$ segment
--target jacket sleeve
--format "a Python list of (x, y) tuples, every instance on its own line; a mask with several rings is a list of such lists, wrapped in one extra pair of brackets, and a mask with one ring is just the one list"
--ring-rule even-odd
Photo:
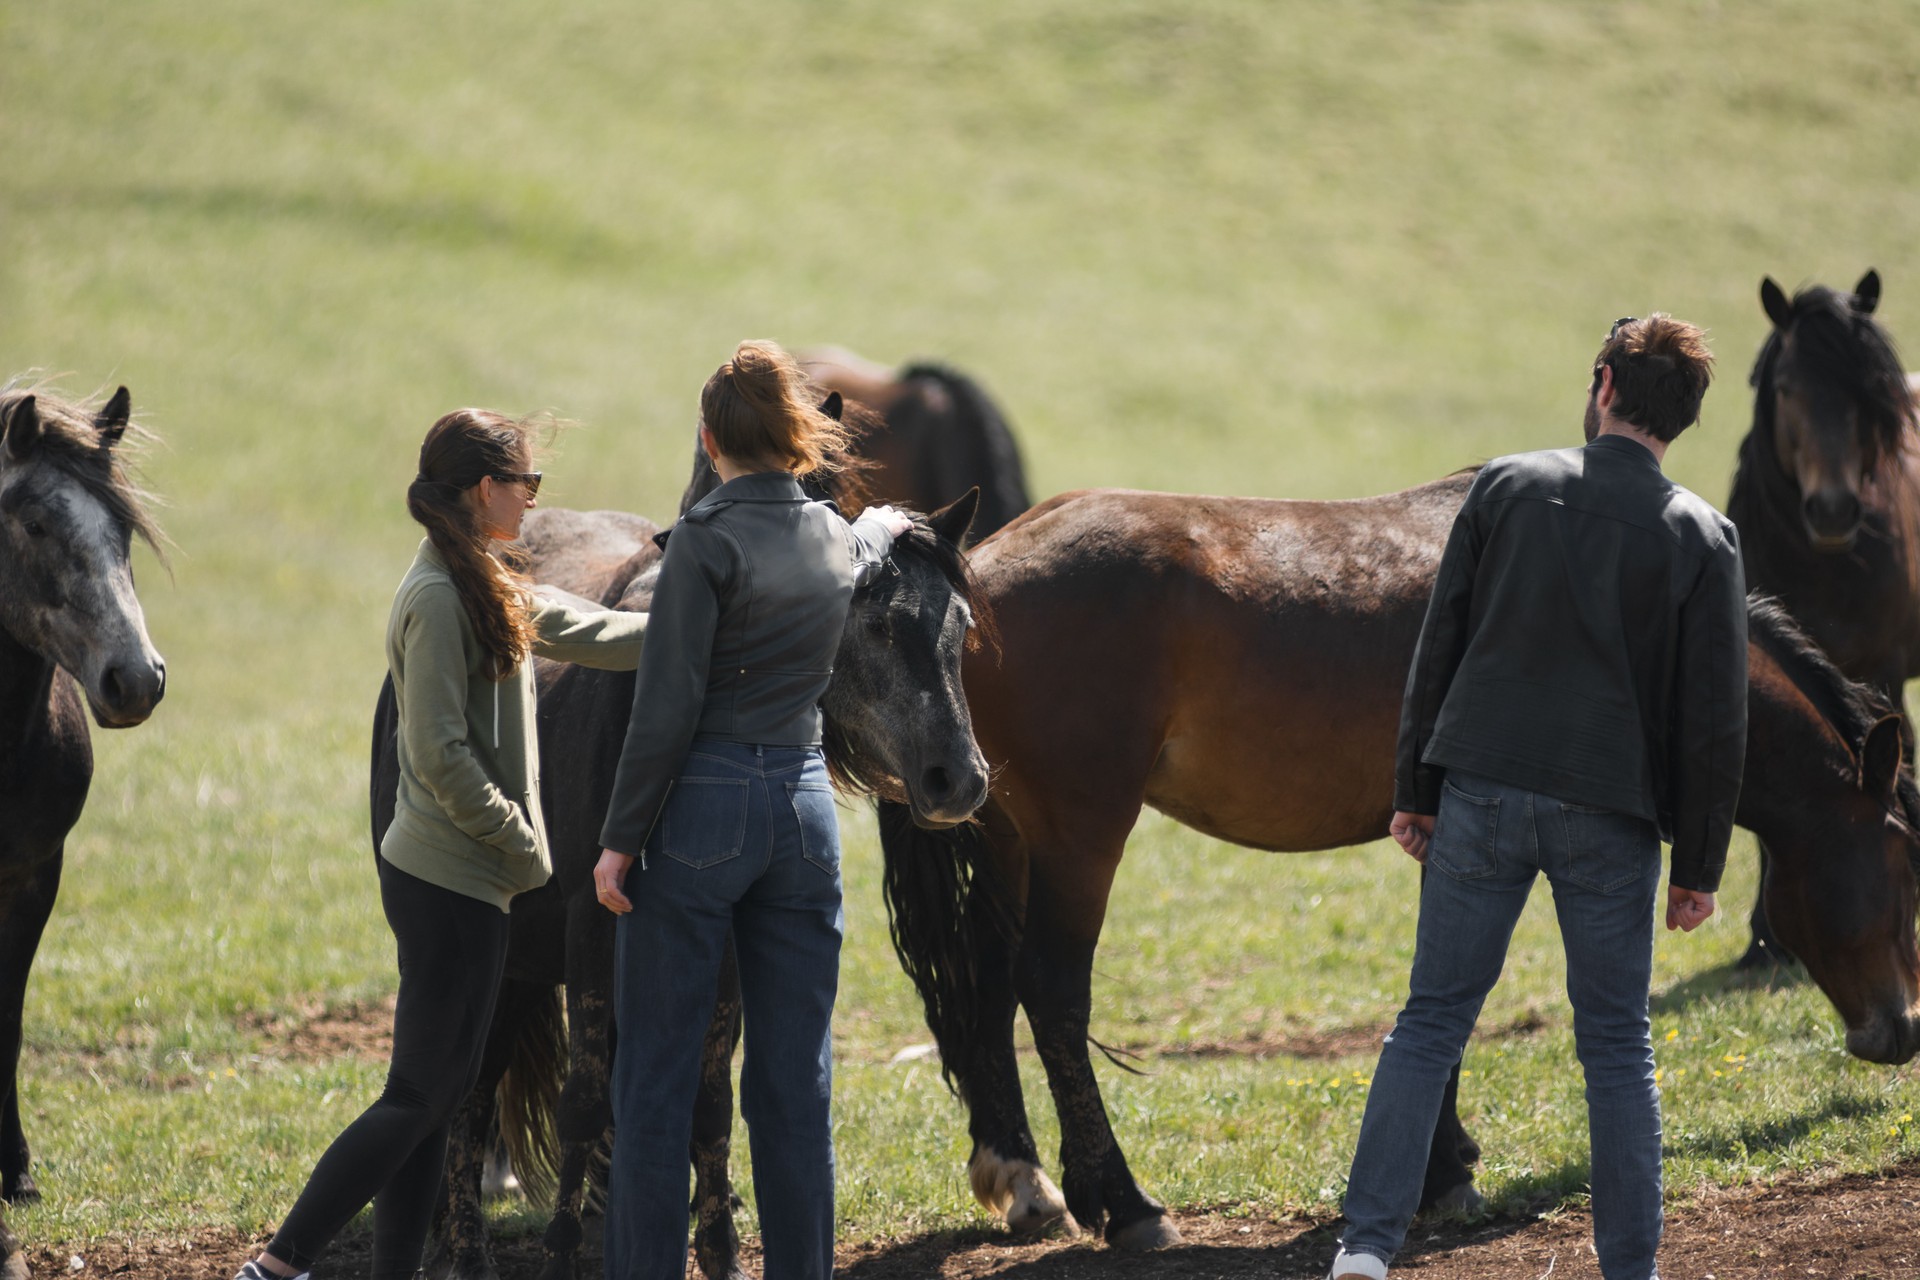
[(1474, 584), (1482, 545), (1479, 499), (1488, 471), (1482, 470), (1457, 513), (1437, 573), (1405, 686), (1395, 760), (1394, 809), (1427, 816), (1438, 812), (1444, 770), (1421, 759), (1433, 735), (1439, 712), (1465, 651)]
[(536, 594), (533, 599), (534, 653), (549, 659), (609, 670), (634, 670), (639, 663), (648, 621), (647, 613), (617, 610), (585, 609), (551, 595)]
[(721, 603), (730, 574), (727, 534), (709, 525), (683, 519), (667, 543), (649, 615), (659, 617), (640, 656), (631, 715), (601, 836), (602, 848), (637, 856), (643, 849), (697, 729), (705, 697)]
[(1675, 716), (1669, 756), (1672, 835), (1670, 882), (1677, 887), (1705, 892), (1718, 890), (1742, 783), (1747, 732), (1747, 617), (1744, 580), (1736, 534), (1729, 525), (1718, 545), (1711, 550), (1694, 588), (1680, 609), (1674, 695)]
[(890, 555), (895, 541), (893, 536), (876, 516), (872, 518), (864, 514), (846, 526), (854, 570), (854, 586), (856, 590), (869, 584), (878, 574)]
[(463, 643), (461, 605), (452, 585), (430, 584), (419, 588), (403, 613), (400, 647), (403, 666), (399, 681), (399, 726), (412, 770), (450, 821), (468, 836), (506, 852), (525, 857), (538, 856), (537, 839), (523, 811), (486, 773), (468, 745), (468, 662)]

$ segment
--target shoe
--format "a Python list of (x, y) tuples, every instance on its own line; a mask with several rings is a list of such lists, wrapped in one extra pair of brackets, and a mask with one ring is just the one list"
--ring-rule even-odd
[(290, 1277), (285, 1277), (263, 1266), (256, 1260), (249, 1260), (239, 1269), (234, 1280), (310, 1280), (310, 1273), (304, 1271)]
[(1343, 1248), (1337, 1254), (1329, 1274), (1329, 1280), (1386, 1280), (1388, 1269), (1386, 1262), (1374, 1255), (1361, 1253), (1352, 1253)]

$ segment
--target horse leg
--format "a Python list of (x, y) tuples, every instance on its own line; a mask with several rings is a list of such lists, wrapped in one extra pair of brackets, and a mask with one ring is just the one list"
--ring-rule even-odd
[(701, 1273), (710, 1280), (749, 1280), (739, 1259), (739, 1242), (733, 1218), (736, 1197), (731, 1186), (728, 1169), (733, 1111), (732, 1060), (741, 1035), (741, 997), (737, 956), (729, 935), (721, 965), (715, 1011), (705, 1037), (700, 1085), (695, 1101), (690, 1155), (696, 1178), (692, 1210), (695, 1216), (694, 1253)]
[(1061, 1171), (1067, 1206), (1082, 1226), (1094, 1231), (1105, 1221), (1105, 1239), (1112, 1245), (1133, 1251), (1178, 1245), (1181, 1235), (1167, 1219), (1164, 1208), (1142, 1192), (1134, 1180), (1112, 1130), (1088, 1054), (1092, 964), (1109, 892), (1124, 840), (1124, 832), (1110, 850), (1098, 850), (1069, 876), (1055, 874), (1039, 857), (1032, 861), (1024, 937), (1016, 966), (1017, 989), (1026, 1008), (1061, 1124)]
[(30, 1173), (30, 1155), (19, 1113), (18, 1065), (22, 1046), (25, 994), (31, 965), (55, 900), (61, 876), (62, 854), (58, 849), (53, 856), (0, 883), (0, 1197), (11, 1203), (28, 1203), (39, 1200), (39, 1191)]
[(1791, 953), (1778, 939), (1768, 921), (1764, 907), (1766, 886), (1770, 871), (1770, 855), (1765, 843), (1756, 838), (1759, 860), (1760, 874), (1754, 903), (1750, 913), (1750, 945), (1736, 963), (1738, 969), (1749, 970), (1765, 966), (1776, 966), (1791, 963), (1794, 958)]
[[(978, 1202), (1001, 1215), (1015, 1235), (1035, 1235), (1069, 1221), (1064, 1197), (1043, 1169), (1030, 1128), (1014, 1049), (1014, 1020), (1018, 1005), (1013, 979), (1017, 941), (988, 926), (976, 930), (978, 1021), (965, 1057), (951, 1065), (958, 1088), (969, 1109), (969, 1131), (974, 1143), (969, 1163), (970, 1184)], [(984, 913), (973, 912), (970, 917), (978, 921)]]
[(1433, 1138), (1419, 1206), (1420, 1211), (1463, 1216), (1476, 1216), (1485, 1202), (1474, 1187), (1471, 1166), (1480, 1159), (1480, 1148), (1467, 1133), (1458, 1117), (1457, 1104), (1461, 1067), (1456, 1063), (1449, 1078)]
[(556, 1132), (560, 1154), (554, 1211), (542, 1241), (541, 1280), (573, 1280), (583, 1237), (590, 1168), (596, 1151), (611, 1126), (612, 1114), (608, 1090), (612, 1048), (611, 989), (613, 978), (614, 918), (596, 903), (589, 903), (585, 917), (569, 911), (566, 964), (569, 1054), (566, 1077), (557, 1103)]

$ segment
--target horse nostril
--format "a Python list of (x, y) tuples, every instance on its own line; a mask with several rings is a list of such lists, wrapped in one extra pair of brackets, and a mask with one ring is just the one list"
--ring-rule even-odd
[(103, 673), (101, 683), (105, 700), (110, 707), (119, 708), (127, 699), (124, 680), (119, 667), (110, 667)]
[(1807, 495), (1803, 505), (1803, 513), (1810, 526), (1821, 533), (1838, 534), (1850, 531), (1859, 523), (1862, 513), (1861, 503), (1856, 495), (1846, 492), (1823, 491)]
[(936, 766), (926, 769), (922, 779), (922, 792), (929, 801), (943, 801), (951, 795), (953, 788), (951, 776), (944, 767)]

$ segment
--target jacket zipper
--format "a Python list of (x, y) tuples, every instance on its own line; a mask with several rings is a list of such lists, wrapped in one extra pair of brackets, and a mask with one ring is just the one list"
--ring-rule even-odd
[(663, 813), (677, 779), (671, 780), (663, 796), (652, 822), (644, 835), (639, 856), (639, 860), (642, 871), (647, 870), (646, 851), (646, 846), (650, 839), (652, 831), (658, 824)]

